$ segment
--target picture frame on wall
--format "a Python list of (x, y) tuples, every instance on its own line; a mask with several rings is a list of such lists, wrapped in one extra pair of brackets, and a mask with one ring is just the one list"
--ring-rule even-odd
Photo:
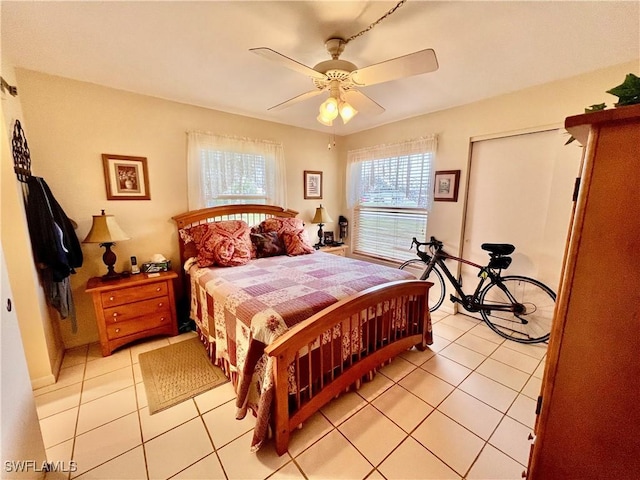
[(108, 154), (102, 154), (103, 168), (104, 172), (107, 197), (108, 200), (150, 200), (149, 180), (147, 166), (147, 158), (143, 157), (128, 156)]
[(458, 194), (460, 177), (461, 170), (450, 170), (448, 171), (436, 171), (435, 175), (434, 196), (434, 201), (442, 201), (457, 202), (458, 198)]
[(304, 199), (322, 199), (323, 192), (322, 171), (304, 171)]

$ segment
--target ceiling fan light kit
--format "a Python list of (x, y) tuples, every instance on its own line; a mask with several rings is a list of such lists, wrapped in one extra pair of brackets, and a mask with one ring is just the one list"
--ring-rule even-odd
[(316, 89), (299, 95), (272, 107), (268, 110), (279, 110), (316, 96), (328, 90), (330, 97), (320, 105), (317, 119), (322, 125), (331, 126), (339, 114), (345, 125), (359, 112), (355, 107), (368, 113), (377, 114), (384, 112), (384, 108), (363, 93), (358, 88), (408, 77), (438, 70), (438, 63), (433, 49), (422, 50), (359, 69), (355, 64), (339, 58), (347, 43), (368, 31), (406, 2), (406, 0), (401, 0), (383, 16), (364, 30), (346, 39), (336, 37), (328, 39), (324, 44), (332, 59), (318, 63), (312, 68), (283, 55), (267, 47), (254, 48), (249, 50), (299, 73), (303, 73), (311, 78)]
[(329, 97), (319, 106), (319, 115), (316, 119), (322, 124), (328, 126), (332, 126), (335, 119), (340, 115), (345, 125), (350, 120), (358, 113), (356, 109), (346, 101), (343, 98), (341, 86), (339, 81), (334, 79), (330, 81), (329, 91), (330, 89)]

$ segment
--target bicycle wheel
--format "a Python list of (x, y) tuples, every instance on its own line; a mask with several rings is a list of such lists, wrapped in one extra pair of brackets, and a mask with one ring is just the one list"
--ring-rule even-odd
[[(478, 299), (481, 304), (500, 304), (509, 305), (515, 302), (522, 304), (525, 308), (524, 313), (518, 313), (492, 310), (488, 311), (481, 310), (482, 317), (490, 328), (504, 338), (521, 343), (538, 343), (548, 341), (554, 313), (556, 295), (550, 288), (538, 281), (527, 277), (517, 276), (502, 277), (502, 284), (492, 283), (482, 290)], [(509, 293), (504, 290), (506, 288)]]
[(427, 265), (419, 259), (412, 259), (403, 263), (399, 268), (403, 270), (407, 269), (416, 275), (420, 280), (425, 280), (434, 284), (429, 290), (429, 311), (432, 312), (438, 309), (443, 303), (445, 295), (445, 282), (442, 274), (435, 266), (426, 278), (424, 274)]

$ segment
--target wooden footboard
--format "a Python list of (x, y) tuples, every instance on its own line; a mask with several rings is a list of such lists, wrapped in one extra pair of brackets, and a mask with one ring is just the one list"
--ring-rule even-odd
[(430, 317), (428, 306), (428, 289), (433, 284), (423, 281), (397, 281), (368, 289), (331, 306), (292, 328), (264, 350), (273, 358), (275, 390), (274, 427), (276, 450), (280, 456), (287, 451), (291, 431), (301, 424), (337, 395), (388, 360), (414, 346), (421, 350), (432, 342)]

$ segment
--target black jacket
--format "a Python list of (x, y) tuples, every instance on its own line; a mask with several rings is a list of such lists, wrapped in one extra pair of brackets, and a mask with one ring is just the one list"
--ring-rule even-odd
[(27, 180), (28, 192), (25, 201), (28, 226), (35, 260), (51, 270), (53, 282), (59, 282), (68, 277), (71, 273), (75, 273), (74, 269), (80, 267), (83, 262), (83, 256), (80, 244), (72, 224), (59, 204), (54, 197), (44, 179), (32, 176)]

